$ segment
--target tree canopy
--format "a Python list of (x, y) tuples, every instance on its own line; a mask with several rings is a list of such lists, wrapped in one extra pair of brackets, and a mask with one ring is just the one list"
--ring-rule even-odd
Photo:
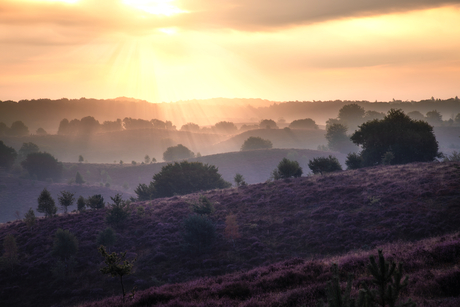
[(309, 118), (305, 118), (305, 119), (294, 120), (294, 121), (290, 123), (289, 128), (294, 129), (318, 129), (318, 126), (314, 120)]
[(361, 154), (364, 166), (370, 166), (382, 163), (382, 158), (387, 152), (391, 152), (395, 156), (392, 160), (392, 164), (401, 164), (413, 162), (423, 162), (432, 161), (441, 154), (438, 153), (438, 143), (433, 132), (433, 127), (424, 121), (417, 120), (413, 120), (401, 110), (391, 109), (384, 119), (370, 121), (362, 124), (356, 132), (350, 138), (355, 144), (363, 146)]
[(21, 162), (21, 165), (28, 171), (31, 176), (35, 176), (39, 180), (45, 180), (51, 177), (54, 181), (58, 181), (61, 177), (63, 169), (62, 163), (58, 162), (56, 158), (50, 154), (45, 152), (35, 152), (29, 154), (24, 161)]
[(185, 159), (192, 158), (195, 156), (193, 152), (186, 147), (181, 144), (179, 144), (176, 146), (168, 147), (166, 151), (163, 154), (163, 160), (166, 161), (173, 161)]
[(17, 156), (17, 154), (14, 148), (7, 146), (2, 142), (4, 141), (0, 141), (0, 167), (3, 167), (8, 168), (12, 166)]
[(241, 151), (253, 150), (260, 149), (269, 149), (273, 147), (273, 143), (269, 140), (263, 139), (260, 137), (249, 137), (243, 144), (241, 148)]

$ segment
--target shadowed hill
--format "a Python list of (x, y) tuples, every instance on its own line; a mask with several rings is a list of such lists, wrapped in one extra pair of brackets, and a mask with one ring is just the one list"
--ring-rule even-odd
[[(372, 249), (387, 242), (412, 241), (459, 231), (460, 163), (418, 163), (396, 166), (366, 168), (357, 170), (256, 184), (238, 189), (215, 190), (202, 193), (214, 203), (215, 211), (211, 217), (217, 228), (217, 240), (209, 251), (199, 254), (191, 254), (189, 250), (183, 248), (182, 221), (190, 212), (190, 206), (200, 198), (199, 193), (130, 204), (131, 215), (123, 228), (117, 230), (118, 239), (111, 251), (128, 251), (128, 259), (136, 258), (135, 273), (126, 278), (127, 287), (147, 288), (165, 283), (183, 282), (206, 276), (217, 276), (238, 271), (244, 271), (295, 258), (320, 257), (362, 249)], [(9, 306), (50, 306), (54, 304), (69, 306), (79, 302), (103, 298), (118, 290), (119, 283), (97, 272), (102, 260), (97, 251), (96, 236), (104, 227), (105, 209), (41, 220), (30, 230), (23, 222), (9, 223), (0, 228), (0, 241), (8, 234), (15, 235), (18, 247), (18, 263), (13, 270), (2, 269), (0, 276), (0, 299)], [(308, 278), (294, 274), (269, 275), (265, 284), (262, 273), (253, 277), (242, 274), (239, 278), (252, 284), (244, 299), (251, 303), (260, 298), (274, 299), (272, 292), (287, 292), (276, 297), (281, 300), (288, 299), (291, 294), (303, 297), (304, 290), (287, 291), (307, 282)], [(51, 273), (57, 262), (51, 255), (52, 236), (58, 228), (64, 228), (75, 234), (79, 242), (75, 272), (63, 282), (56, 280)], [(434, 262), (433, 268), (442, 263), (456, 263), (460, 254), (457, 243), (446, 240), (446, 246), (440, 243), (438, 252), (414, 251), (415, 266), (425, 259)], [(175, 297), (192, 284), (169, 286), (160, 291), (170, 292), (177, 288), (178, 293), (167, 296), (160, 294), (137, 307), (162, 302), (173, 304)], [(225, 220), (230, 213), (235, 214), (241, 237), (233, 243), (224, 238)], [(330, 277), (323, 269), (312, 274), (324, 283)], [(201, 299), (195, 288), (189, 292), (191, 302)], [(309, 298), (314, 299), (322, 287), (322, 283)], [(139, 214), (138, 207), (143, 207), (144, 214)], [(307, 262), (300, 260), (294, 265), (300, 265)], [(358, 259), (356, 263), (361, 267), (363, 261)], [(419, 279), (431, 278), (421, 274)], [(418, 291), (423, 293), (423, 283)], [(442, 297), (444, 290), (437, 290)], [(221, 298), (229, 295), (223, 293)], [(351, 262), (352, 268), (357, 266)]]

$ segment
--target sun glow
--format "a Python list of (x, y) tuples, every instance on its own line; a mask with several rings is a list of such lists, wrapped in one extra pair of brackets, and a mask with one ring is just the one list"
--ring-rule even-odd
[(184, 13), (186, 12), (173, 5), (172, 2), (175, 0), (123, 0), (124, 4), (131, 6), (149, 13), (151, 14), (160, 15), (170, 16), (175, 14)]

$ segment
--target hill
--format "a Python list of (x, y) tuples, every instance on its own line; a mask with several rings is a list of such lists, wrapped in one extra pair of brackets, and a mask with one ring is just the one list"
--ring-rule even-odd
[[(201, 277), (218, 276), (229, 273), (250, 270), (295, 258), (318, 258), (362, 249), (368, 250), (389, 242), (412, 241), (448, 234), (459, 230), (460, 163), (418, 163), (396, 166), (366, 168), (353, 171), (346, 171), (320, 176), (312, 176), (250, 185), (239, 189), (214, 190), (202, 193), (213, 202), (216, 210), (211, 217), (217, 228), (217, 240), (209, 251), (201, 254), (191, 254), (189, 249), (183, 249), (182, 232), (182, 221), (190, 212), (191, 204), (198, 201), (199, 193), (130, 204), (131, 215), (123, 228), (117, 230), (117, 242), (111, 251), (128, 251), (128, 258), (137, 258), (135, 273), (126, 278), (127, 288), (137, 286), (140, 290), (161, 284), (191, 281)], [(96, 239), (99, 232), (105, 228), (104, 221), (105, 209), (41, 220), (31, 230), (21, 221), (7, 223), (0, 228), (0, 241), (9, 233), (15, 236), (18, 248), (18, 264), (11, 268), (2, 268), (0, 278), (0, 300), (8, 306), (71, 306), (83, 301), (91, 301), (118, 293), (119, 282), (97, 272), (102, 260), (98, 253)], [(73, 274), (62, 279), (53, 276), (52, 270), (56, 268), (56, 259), (51, 254), (54, 232), (59, 228), (64, 228), (75, 234), (80, 244)], [(446, 262), (456, 263), (460, 254), (457, 245), (444, 238), (447, 250), (427, 254), (423, 249), (418, 251), (420, 259), (434, 259), (433, 269)], [(233, 243), (224, 238), (225, 220), (230, 213), (235, 213), (241, 237)], [(297, 283), (304, 284), (290, 274), (286, 278), (281, 276), (279, 280), (285, 290)], [(265, 296), (260, 292), (250, 292), (254, 301)], [(269, 293), (271, 281), (259, 284)], [(264, 278), (247, 277), (250, 282), (262, 282)], [(181, 289), (186, 286), (178, 285), (163, 289)], [(201, 296), (188, 292), (195, 299)], [(441, 259), (435, 258), (436, 254), (445, 256)], [(144, 207), (144, 213), (137, 209)], [(272, 274), (270, 278), (279, 278)]]

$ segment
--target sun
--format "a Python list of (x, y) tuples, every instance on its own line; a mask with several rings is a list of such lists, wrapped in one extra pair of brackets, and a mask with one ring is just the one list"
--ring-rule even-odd
[(124, 4), (128, 5), (152, 14), (159, 15), (171, 16), (172, 15), (181, 13), (185, 13), (186, 11), (180, 9), (172, 4), (175, 0), (123, 0)]

